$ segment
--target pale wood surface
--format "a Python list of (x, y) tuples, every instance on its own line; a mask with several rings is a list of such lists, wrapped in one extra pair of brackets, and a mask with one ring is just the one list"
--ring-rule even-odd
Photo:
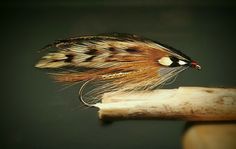
[(183, 143), (183, 149), (236, 149), (236, 123), (234, 122), (224, 122), (218, 123), (214, 122), (208, 123), (202, 123), (196, 122), (198, 123), (193, 123), (185, 132), (183, 136), (182, 145)]
[(153, 92), (147, 93), (143, 93), (139, 92), (135, 93), (110, 93), (103, 96), (102, 103), (98, 103), (93, 106), (100, 108), (99, 109), (99, 118), (104, 120), (127, 119), (175, 119), (180, 120), (203, 121), (215, 121), (236, 120), (236, 88), (217, 88), (195, 87), (181, 87), (177, 89), (163, 89), (157, 90)]

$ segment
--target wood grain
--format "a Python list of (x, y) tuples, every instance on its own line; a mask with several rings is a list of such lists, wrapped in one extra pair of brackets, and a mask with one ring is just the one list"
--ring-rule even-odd
[(102, 103), (98, 103), (93, 106), (100, 108), (99, 109), (99, 118), (103, 120), (110, 120), (133, 119), (171, 119), (193, 121), (221, 121), (236, 120), (236, 88), (218, 88), (196, 87), (181, 87), (177, 89), (163, 89), (157, 90), (153, 92), (147, 93), (143, 93), (139, 92), (135, 93), (113, 93), (105, 94), (102, 100)]

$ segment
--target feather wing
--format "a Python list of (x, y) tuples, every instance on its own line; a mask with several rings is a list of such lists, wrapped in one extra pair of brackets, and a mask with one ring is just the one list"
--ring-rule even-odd
[(190, 61), (190, 58), (179, 51), (173, 48), (157, 42), (134, 35), (112, 33), (114, 34), (104, 34), (96, 36), (88, 36), (72, 38), (57, 41), (47, 46), (49, 52), (44, 56), (40, 60), (36, 65), (36, 67), (54, 70), (60, 70), (56, 73), (52, 73), (53, 77), (60, 82), (76, 82), (90, 80), (96, 80), (108, 82), (100, 88), (106, 88), (118, 90), (151, 89), (161, 84), (175, 75), (187, 68), (185, 66), (170, 68), (165, 67), (156, 62), (164, 56), (174, 56), (184, 60)]

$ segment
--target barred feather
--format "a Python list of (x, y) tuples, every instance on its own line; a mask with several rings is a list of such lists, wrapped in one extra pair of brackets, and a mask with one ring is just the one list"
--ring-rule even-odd
[[(140, 89), (143, 90), (150, 90), (176, 75), (190, 66), (193, 66), (193, 62), (190, 58), (174, 48), (134, 35), (124, 34), (119, 34), (114, 34), (93, 36), (88, 36), (72, 38), (57, 41), (46, 48), (55, 50), (49, 50), (49, 53), (42, 57), (40, 61), (36, 65), (36, 67), (50, 69), (54, 70), (57, 69), (62, 70), (56, 73), (51, 73), (54, 78), (55, 79), (60, 82), (74, 83), (75, 82), (92, 80), (103, 81), (103, 86), (96, 88), (93, 92), (97, 91), (99, 94), (113, 90), (125, 90), (123, 91)], [(200, 66), (195, 63), (195, 67)]]

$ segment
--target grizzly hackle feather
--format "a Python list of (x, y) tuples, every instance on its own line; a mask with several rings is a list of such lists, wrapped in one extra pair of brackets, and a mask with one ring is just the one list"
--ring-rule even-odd
[(56, 81), (67, 83), (74, 83), (82, 81), (92, 81), (95, 83), (102, 83), (89, 93), (89, 95), (93, 94), (100, 95), (105, 92), (114, 91), (150, 90), (162, 84), (180, 72), (191, 66), (199, 69), (201, 67), (194, 61), (193, 61), (187, 56), (171, 47), (134, 35), (113, 33), (115, 34), (108, 34), (93, 36), (88, 36), (72, 38), (57, 41), (47, 46), (46, 49), (50, 49), (46, 55), (42, 57), (35, 67), (53, 70), (58, 70), (53, 73), (50, 73)]

